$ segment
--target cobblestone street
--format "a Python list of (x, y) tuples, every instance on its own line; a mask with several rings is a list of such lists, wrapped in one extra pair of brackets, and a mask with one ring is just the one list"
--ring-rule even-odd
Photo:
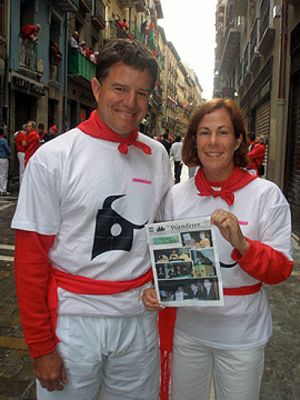
[[(22, 335), (16, 300), (13, 275), (14, 232), (10, 228), (10, 222), (15, 208), (16, 198), (0, 198), (0, 328), (0, 400), (34, 400), (34, 382), (31, 369), (31, 364)], [(273, 336), (267, 347), (266, 358), (266, 365), (262, 388), (261, 400), (299, 400), (300, 396), (300, 292), (300, 247), (294, 241), (294, 257), (296, 261), (294, 270), (287, 282), (274, 286), (265, 287), (269, 294), (273, 313), (274, 329)], [(30, 295), (30, 288), (27, 294)]]

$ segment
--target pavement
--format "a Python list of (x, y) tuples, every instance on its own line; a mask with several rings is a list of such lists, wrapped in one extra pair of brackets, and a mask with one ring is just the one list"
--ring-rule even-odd
[[(9, 227), (14, 212), (17, 199), (17, 193), (15, 189), (10, 197), (0, 197), (0, 400), (35, 400), (35, 386), (30, 358), (23, 338), (16, 298), (13, 274), (14, 231)], [(264, 285), (269, 295), (273, 318), (273, 336), (266, 348), (266, 354), (265, 371), (262, 384), (261, 400), (300, 400), (300, 394), (300, 259), (300, 244), (293, 238), (293, 254), (295, 261), (295, 266), (291, 276), (286, 282), (272, 286)], [(187, 167), (184, 167), (182, 174), (183, 179), (187, 178)], [(215, 399), (212, 392), (211, 400)]]

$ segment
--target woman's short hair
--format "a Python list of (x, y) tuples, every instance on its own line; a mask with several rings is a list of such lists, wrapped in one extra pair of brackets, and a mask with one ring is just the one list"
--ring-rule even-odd
[(158, 65), (156, 60), (148, 49), (141, 43), (135, 40), (123, 39), (117, 39), (104, 45), (100, 50), (97, 58), (96, 73), (96, 77), (101, 84), (104, 81), (108, 74), (111, 66), (119, 62), (141, 71), (147, 70), (151, 78), (151, 84), (153, 89), (157, 79), (158, 71)]
[(234, 154), (234, 166), (246, 167), (248, 163), (247, 155), (248, 151), (248, 147), (245, 127), (242, 112), (234, 100), (229, 99), (215, 98), (216, 99), (209, 100), (199, 106), (199, 107), (192, 116), (186, 135), (185, 135), (182, 152), (182, 159), (185, 164), (190, 167), (198, 166), (202, 165), (199, 159), (197, 151), (196, 139), (197, 129), (200, 122), (201, 122), (205, 115), (219, 109), (225, 109), (228, 113), (233, 124), (235, 138), (239, 138), (242, 134), (242, 141), (239, 147)]

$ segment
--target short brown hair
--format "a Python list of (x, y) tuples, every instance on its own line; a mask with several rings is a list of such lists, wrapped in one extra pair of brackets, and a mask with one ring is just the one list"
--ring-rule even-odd
[(100, 49), (96, 68), (96, 77), (101, 84), (104, 81), (108, 74), (111, 66), (119, 62), (141, 71), (147, 70), (151, 78), (151, 84), (153, 89), (157, 79), (158, 73), (158, 65), (156, 60), (148, 49), (141, 43), (135, 40), (123, 39), (116, 39), (118, 40), (111, 41), (106, 44)]
[(227, 110), (233, 124), (235, 138), (239, 138), (242, 134), (242, 141), (240, 147), (234, 152), (234, 166), (246, 167), (248, 163), (247, 155), (248, 149), (246, 133), (242, 112), (234, 100), (228, 99), (214, 98), (216, 99), (209, 100), (202, 104), (200, 106), (195, 112), (192, 117), (186, 134), (184, 140), (182, 152), (182, 159), (185, 164), (190, 167), (198, 166), (202, 165), (198, 156), (196, 142), (196, 135), (198, 126), (206, 114), (210, 113), (218, 109), (223, 109)]

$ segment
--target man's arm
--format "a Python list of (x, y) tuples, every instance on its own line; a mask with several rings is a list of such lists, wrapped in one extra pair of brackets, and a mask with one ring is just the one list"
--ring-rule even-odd
[(51, 321), (47, 298), (48, 298), (48, 286), (50, 278), (51, 268), (48, 257), (48, 253), (55, 239), (55, 235), (42, 235), (35, 232), (20, 230), (16, 230), (15, 253), (15, 274), (16, 286), (22, 325), (26, 342), (28, 344), (31, 356), (34, 358), (34, 368), (36, 376), (43, 387), (50, 391), (63, 389), (62, 383), (67, 383), (67, 377), (63, 362), (60, 356), (56, 350), (57, 339), (53, 335), (51, 325)]

